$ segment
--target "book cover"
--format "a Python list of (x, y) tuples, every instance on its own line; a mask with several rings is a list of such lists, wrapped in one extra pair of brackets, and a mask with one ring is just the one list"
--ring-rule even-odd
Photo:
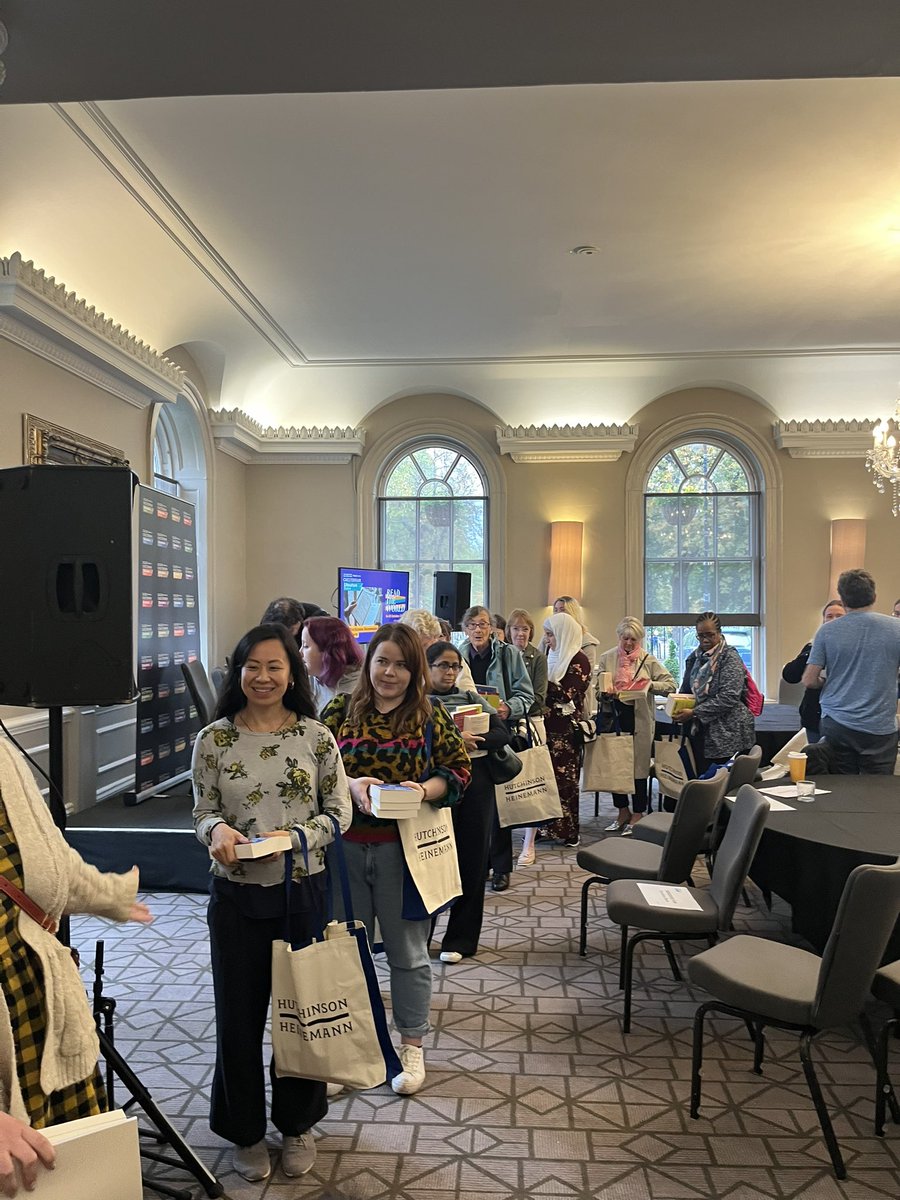
[(252, 839), (247, 843), (237, 843), (234, 848), (236, 858), (243, 860), (253, 860), (266, 857), (278, 851), (284, 852), (293, 848), (290, 834), (284, 833), (268, 837), (259, 837)]
[(495, 710), (499, 708), (501, 702), (501, 698), (498, 689), (488, 685), (476, 685), (476, 692), (483, 697)]

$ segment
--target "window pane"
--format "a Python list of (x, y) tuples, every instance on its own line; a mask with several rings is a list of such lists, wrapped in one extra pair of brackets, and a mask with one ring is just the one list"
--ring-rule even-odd
[(382, 545), (389, 549), (392, 558), (414, 559), (416, 551), (416, 501), (391, 500), (382, 502)]
[(647, 493), (671, 492), (678, 491), (684, 477), (681, 468), (671, 454), (667, 454), (656, 466), (650, 476), (647, 486)]
[(385, 485), (384, 494), (388, 496), (416, 496), (422, 481), (422, 477), (411, 457), (407, 456), (398, 463), (391, 473)]
[[(717, 554), (721, 557), (742, 557), (751, 555), (750, 496), (721, 496), (717, 503), (717, 525), (716, 536)], [(750, 611), (747, 609), (735, 609), (732, 611)]]
[(718, 491), (743, 492), (750, 490), (749, 481), (741, 464), (731, 455), (726, 452), (714, 470), (711, 477)]
[(484, 555), (484, 526), (485, 506), (483, 500), (458, 500), (453, 503), (453, 554), (455, 559), (482, 559)]
[(701, 442), (680, 445), (673, 453), (682, 466), (687, 476), (698, 475), (706, 475), (713, 467), (722, 452), (720, 447)]
[(451, 501), (423, 500), (419, 506), (419, 534), (418, 555), (421, 560), (443, 559), (449, 561), (450, 553)]
[(670, 520), (672, 502), (667, 498), (648, 496), (646, 501), (645, 534), (645, 553), (647, 559), (677, 557), (677, 525)]
[(711, 561), (687, 563), (685, 567), (686, 607), (681, 611), (698, 612), (707, 611), (714, 608), (715, 588), (715, 564)]
[(714, 502), (711, 497), (682, 495), (678, 501), (680, 508), (680, 554), (682, 558), (710, 558), (714, 556), (715, 534), (713, 522)]
[(448, 481), (454, 494), (458, 496), (483, 496), (485, 489), (480, 476), (472, 464), (465, 459), (461, 457), (457, 465), (453, 470)]
[(753, 592), (753, 569), (751, 560), (746, 562), (728, 563), (720, 562), (718, 572), (718, 597), (716, 601), (716, 611), (723, 613), (754, 613), (756, 608)]
[(446, 447), (429, 447), (415, 451), (413, 456), (426, 479), (444, 479), (451, 470), (458, 457), (458, 452)]
[(646, 610), (652, 612), (660, 612), (683, 611), (679, 599), (679, 588), (680, 566), (676, 563), (648, 563), (646, 567)]
[(431, 480), (422, 484), (419, 495), (422, 497), (443, 497), (451, 495), (450, 489), (444, 481), (436, 480)]

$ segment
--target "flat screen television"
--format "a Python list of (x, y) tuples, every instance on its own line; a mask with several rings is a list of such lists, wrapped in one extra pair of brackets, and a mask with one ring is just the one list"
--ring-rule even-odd
[(338, 580), (339, 616), (349, 627), (358, 644), (368, 643), (381, 624), (396, 622), (409, 607), (409, 572), (360, 568), (338, 567)]

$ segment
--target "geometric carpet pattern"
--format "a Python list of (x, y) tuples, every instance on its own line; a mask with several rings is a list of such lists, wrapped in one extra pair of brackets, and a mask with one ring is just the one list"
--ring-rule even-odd
[[(857, 1030), (847, 1029), (817, 1040), (813, 1050), (850, 1177), (836, 1182), (800, 1068), (794, 1036), (770, 1029), (763, 1078), (752, 1074), (752, 1048), (743, 1026), (723, 1018), (708, 1020), (701, 1120), (688, 1117), (691, 1020), (702, 993), (671, 979), (663, 950), (647, 943), (637, 952), (632, 1033), (623, 1037), (617, 975), (618, 932), (606, 918), (603, 888), (594, 889), (587, 959), (577, 954), (579, 892), (584, 876), (575, 864), (575, 851), (538, 843), (536, 865), (517, 872), (507, 893), (487, 892), (485, 924), (478, 957), (451, 967), (440, 963), (434, 946), (433, 1034), (426, 1040), (427, 1081), (417, 1096), (400, 1098), (387, 1087), (341, 1095), (316, 1129), (318, 1160), (309, 1176), (288, 1181), (278, 1169), (278, 1134), (270, 1129), (273, 1173), (263, 1184), (248, 1184), (230, 1170), (230, 1147), (209, 1131), (207, 1119), (215, 1033), (203, 895), (153, 894), (146, 897), (156, 917), (151, 927), (118, 927), (97, 919), (73, 918), (72, 941), (81, 951), (86, 985), (92, 984), (93, 940), (105, 939), (105, 993), (116, 1000), (116, 1044), (170, 1120), (220, 1180), (232, 1200), (529, 1200), (543, 1196), (577, 1200), (759, 1200), (896, 1200), (900, 1193), (900, 1129), (889, 1125), (884, 1140), (873, 1136), (874, 1072)], [(738, 904), (735, 930), (790, 940), (788, 912), (777, 900), (771, 913), (753, 888), (750, 907)], [(582, 841), (595, 841), (614, 813), (607, 796), (595, 818), (593, 795), (583, 798)], [(204, 1195), (190, 1177), (154, 1166), (157, 1178)], [(681, 961), (704, 946), (684, 943), (676, 952)], [(384, 981), (383, 958), (375, 960)]]

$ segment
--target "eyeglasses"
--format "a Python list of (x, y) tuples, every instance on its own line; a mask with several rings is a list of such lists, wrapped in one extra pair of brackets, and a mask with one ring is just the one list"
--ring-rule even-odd
[(470, 622), (466, 625), (466, 629), (481, 630), (487, 630), (491, 628), (490, 622), (481, 621), (483, 622)]
[(438, 662), (431, 664), (434, 669), (454, 671), (460, 671), (462, 667), (461, 663), (445, 662)]

